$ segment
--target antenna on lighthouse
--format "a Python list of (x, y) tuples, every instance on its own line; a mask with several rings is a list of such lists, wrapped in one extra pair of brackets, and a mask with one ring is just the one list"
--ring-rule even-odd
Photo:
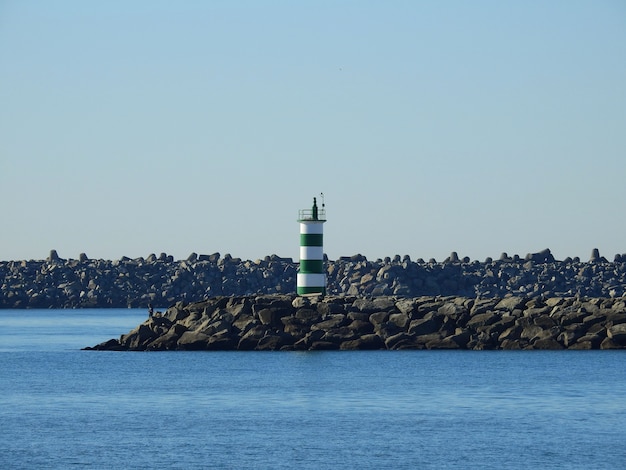
[(321, 194), (320, 192), (320, 195), (322, 203), (322, 208), (325, 208), (324, 197), (323, 191)]

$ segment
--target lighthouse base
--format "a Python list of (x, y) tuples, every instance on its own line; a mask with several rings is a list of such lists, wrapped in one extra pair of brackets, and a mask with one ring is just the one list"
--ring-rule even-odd
[(325, 295), (326, 291), (325, 287), (304, 287), (298, 286), (297, 289), (297, 294), (302, 296), (307, 295)]

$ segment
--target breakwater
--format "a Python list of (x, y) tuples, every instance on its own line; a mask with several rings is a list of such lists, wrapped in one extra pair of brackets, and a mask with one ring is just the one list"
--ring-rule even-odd
[[(0, 262), (0, 308), (26, 308), (145, 307), (149, 304), (166, 307), (181, 300), (190, 302), (217, 296), (246, 296), (262, 294), (288, 294), (296, 290), (297, 262), (274, 255), (253, 261), (220, 254), (200, 255), (193, 253), (185, 260), (176, 260), (164, 253), (134, 259), (123, 257), (118, 260), (95, 260), (81, 254), (78, 259), (63, 259), (53, 250), (46, 260), (10, 261)], [(413, 259), (406, 255), (374, 260), (358, 255), (325, 261), (328, 285), (327, 290), (330, 295), (415, 297), (427, 296), (502, 297), (509, 295), (528, 297), (585, 297), (612, 298), (625, 296), (626, 290), (626, 255), (616, 255), (610, 262), (594, 249), (588, 262), (572, 257), (558, 262), (548, 249), (522, 257), (503, 254), (497, 260), (473, 261), (453, 253), (444, 261)]]
[(87, 349), (148, 351), (167, 350), (324, 350), (472, 349), (626, 349), (626, 299), (528, 298), (512, 296), (501, 298), (432, 297), (402, 298), (385, 296), (369, 298), (347, 296), (301, 297), (292, 294), (236, 297), (217, 297), (189, 304), (179, 302), (162, 313), (157, 311), (129, 333)]

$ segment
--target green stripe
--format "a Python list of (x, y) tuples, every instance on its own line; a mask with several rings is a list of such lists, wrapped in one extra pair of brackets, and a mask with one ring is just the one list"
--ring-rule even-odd
[(300, 260), (299, 271), (301, 273), (323, 273), (323, 260)]
[(327, 293), (325, 287), (304, 287), (298, 286), (297, 289), (297, 294), (300, 295), (310, 294), (317, 293), (323, 294)]
[(300, 246), (323, 246), (323, 234), (300, 234)]

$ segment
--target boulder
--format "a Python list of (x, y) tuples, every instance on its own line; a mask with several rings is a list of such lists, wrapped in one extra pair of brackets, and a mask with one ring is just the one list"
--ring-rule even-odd
[(284, 334), (269, 334), (260, 339), (255, 349), (260, 351), (267, 350), (273, 350), (271, 351), (279, 350), (285, 346), (289, 346), (294, 344), (294, 339), (292, 336)]
[(494, 311), (496, 306), (499, 302), (499, 299), (492, 298), (490, 299), (476, 299), (471, 307), (470, 314), (473, 315)]
[(387, 337), (384, 341), (385, 347), (390, 350), (405, 349), (415, 349), (416, 346), (415, 337), (405, 332), (401, 332), (394, 335)]
[(374, 325), (368, 321), (354, 320), (346, 326), (353, 330), (358, 335), (362, 336), (368, 334), (373, 333), (374, 329)]
[(557, 350), (564, 349), (563, 345), (553, 338), (545, 338), (539, 339), (533, 342), (532, 345), (534, 349), (543, 350)]
[(348, 317), (344, 314), (332, 314), (334, 315), (329, 315), (327, 319), (323, 321), (311, 325), (311, 330), (319, 329), (324, 330), (328, 330), (344, 326), (348, 323)]
[(475, 328), (495, 323), (500, 320), (501, 316), (499, 314), (492, 312), (487, 312), (472, 316), (467, 323), (467, 327), (471, 328)]
[(597, 262), (601, 261), (601, 257), (598, 249), (596, 248), (595, 247), (592, 251), (589, 261), (593, 263), (593, 262)]
[(318, 350), (335, 350), (340, 349), (338, 345), (334, 343), (326, 341), (315, 341), (310, 345), (309, 349), (313, 351)]
[(437, 332), (441, 328), (442, 322), (437, 319), (432, 317), (425, 319), (413, 320), (410, 324), (408, 329), (408, 333), (415, 336), (419, 336), (431, 334)]
[(232, 335), (227, 332), (221, 332), (221, 333), (211, 336), (206, 343), (205, 348), (200, 348), (203, 349), (215, 351), (224, 351), (235, 350), (238, 344), (238, 338)]
[(178, 349), (187, 350), (205, 350), (209, 341), (210, 337), (202, 332), (196, 331), (185, 331), (177, 341), (177, 345)]
[(506, 329), (499, 335), (498, 340), (499, 342), (503, 343), (506, 341), (517, 341), (521, 338), (521, 334), (524, 328), (520, 325), (516, 324)]
[(56, 250), (55, 251), (54, 249), (50, 251), (49, 256), (47, 259), (48, 262), (52, 262), (59, 261), (60, 259)]
[(178, 324), (175, 324), (164, 334), (161, 335), (146, 345), (146, 350), (173, 350), (177, 348), (177, 343), (183, 333), (188, 330), (183, 326)]
[(321, 319), (321, 315), (315, 310), (307, 308), (297, 309), (295, 316), (298, 320), (300, 320), (305, 324), (310, 324), (319, 322)]
[(255, 350), (261, 338), (265, 336), (267, 332), (267, 327), (260, 325), (256, 325), (250, 329), (241, 336), (237, 345), (236, 349), (241, 350)]
[(360, 312), (356, 312), (352, 311), (347, 314), (347, 318), (352, 321), (358, 321), (369, 322), (369, 319), (370, 315), (366, 313)]
[(310, 325), (309, 323), (295, 317), (285, 317), (280, 320), (284, 326), (283, 328), (284, 332), (291, 335), (295, 337), (301, 337), (305, 336), (310, 329)]
[(439, 314), (455, 318), (457, 318), (461, 315), (467, 313), (467, 308), (463, 305), (456, 304), (455, 302), (446, 302), (436, 310)]
[(500, 348), (504, 350), (518, 350), (522, 349), (522, 346), (519, 340), (515, 339), (506, 339), (500, 344)]
[[(443, 341), (448, 346), (450, 346), (450, 342), (455, 344), (461, 349), (467, 349), (471, 336), (468, 330), (458, 330), (455, 334), (445, 337)], [(446, 349), (457, 349), (452, 347), (446, 347)]]
[(556, 326), (556, 321), (552, 318), (547, 315), (543, 314), (539, 314), (533, 318), (533, 323), (538, 326), (545, 329), (549, 329), (555, 326)]
[(404, 313), (396, 313), (388, 315), (390, 316), (388, 321), (395, 324), (396, 325), (400, 328), (406, 329), (408, 324), (409, 324), (410, 319), (408, 315)]
[(232, 326), (244, 333), (256, 325), (261, 322), (256, 319), (250, 314), (240, 314), (233, 320)]
[(369, 320), (374, 326), (378, 326), (388, 321), (389, 315), (389, 313), (385, 311), (378, 311), (380, 312), (371, 313), (373, 314), (369, 315)]
[(621, 323), (607, 328), (607, 337), (614, 343), (621, 346), (626, 346), (626, 323)]
[(532, 261), (536, 263), (551, 263), (555, 261), (555, 260), (549, 249), (545, 249), (537, 253), (529, 254), (526, 257), (526, 261)]
[(503, 310), (512, 312), (517, 309), (523, 308), (526, 301), (526, 299), (522, 297), (511, 296), (503, 299), (498, 302), (495, 307), (496, 310)]
[(386, 339), (399, 333), (406, 332), (403, 328), (398, 327), (395, 323), (389, 322), (385, 322), (375, 327), (375, 333), (379, 335), (382, 339), (386, 341)]
[(591, 345), (591, 349), (598, 349), (603, 340), (606, 338), (606, 335), (588, 333), (578, 338), (575, 344), (576, 345), (583, 343), (588, 343)]
[(415, 335), (415, 342), (418, 346), (427, 347), (428, 344), (432, 342), (433, 343), (439, 342), (444, 336), (438, 332), (429, 334), (419, 335)]
[(490, 334), (495, 334), (497, 337), (507, 329), (514, 325), (516, 321), (516, 318), (511, 316), (504, 316), (494, 323), (488, 323), (483, 326), (477, 328), (482, 328), (486, 332)]
[(338, 345), (346, 341), (349, 341), (357, 339), (359, 335), (352, 329), (345, 327), (338, 327), (340, 328), (335, 328), (325, 331), (325, 334), (320, 338), (324, 341), (328, 341)]
[(461, 349), (461, 347), (454, 337), (446, 337), (444, 338), (440, 338), (429, 341), (426, 345), (427, 349), (438, 349), (436, 350), (445, 349)]
[(382, 339), (378, 336), (374, 334), (366, 334), (360, 336), (353, 340), (345, 341), (340, 345), (340, 349), (345, 350), (376, 350), (385, 349), (385, 344)]
[(604, 350), (609, 349), (621, 349), (624, 347), (623, 346), (619, 344), (612, 339), (607, 337), (602, 341), (600, 345), (600, 349)]
[(520, 335), (520, 338), (523, 339), (532, 340), (540, 335), (544, 333), (544, 329), (539, 326), (535, 325), (530, 325), (525, 327), (524, 327)]
[(565, 330), (558, 335), (557, 340), (567, 348), (571, 348), (582, 336), (582, 328), (574, 329)]
[(157, 338), (158, 333), (151, 329), (148, 325), (145, 323), (140, 325), (126, 335), (122, 335), (119, 342), (124, 347), (131, 350), (144, 349), (147, 344)]
[(261, 324), (266, 325), (270, 325), (276, 323), (277, 319), (276, 311), (268, 308), (264, 308), (258, 312), (258, 317)]
[(395, 307), (402, 313), (410, 316), (416, 309), (417, 305), (415, 299), (401, 299), (395, 303)]

